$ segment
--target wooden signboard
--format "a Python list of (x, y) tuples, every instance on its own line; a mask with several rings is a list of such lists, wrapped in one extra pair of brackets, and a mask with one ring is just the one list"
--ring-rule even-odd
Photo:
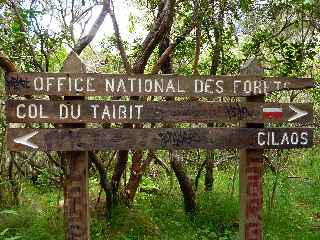
[(301, 89), (313, 87), (314, 83), (313, 79), (307, 78), (269, 77), (255, 76), (190, 76), (168, 75), (118, 75), (95, 73), (8, 73), (6, 76), (6, 90), (8, 95), (36, 95), (73, 96), (147, 96), (206, 96), (210, 97), (219, 96), (247, 96), (265, 94), (269, 93), (273, 91), (288, 89)]
[(84, 129), (24, 129), (18, 128), (16, 129), (10, 128), (7, 133), (7, 145), (9, 150), (14, 151), (36, 150), (47, 151), (82, 151), (112, 149), (114, 150), (137, 149), (205, 149), (242, 148), (254, 149), (263, 148), (304, 148), (312, 146), (313, 140), (313, 131), (309, 128), (269, 128), (265, 129), (233, 128), (202, 128), (180, 129), (102, 129), (98, 128)]
[(8, 100), (6, 103), (6, 114), (8, 122), (25, 123), (33, 122), (38, 123), (80, 123), (127, 122), (135, 123), (152, 122), (234, 122), (244, 121), (265, 122), (311, 122), (313, 117), (313, 104), (302, 104), (256, 103), (221, 103), (177, 102), (170, 103), (166, 102), (103, 101), (36, 101), (14, 100)]
[[(9, 123), (63, 123), (63, 128), (37, 129), (7, 128), (7, 146), (10, 151), (62, 151), (67, 163), (64, 190), (66, 239), (89, 239), (88, 180), (88, 151), (111, 149), (116, 150), (141, 149), (217, 149), (234, 148), (240, 149), (240, 240), (262, 240), (262, 193), (263, 149), (306, 148), (313, 145), (313, 128), (263, 128), (265, 122), (295, 122), (304, 123), (311, 122), (313, 117), (312, 104), (284, 103), (264, 103), (264, 95), (278, 90), (301, 89), (314, 87), (314, 80), (309, 78), (263, 77), (263, 70), (256, 65), (251, 64), (240, 76), (189, 76), (167, 75), (137, 75), (86, 73), (85, 67), (76, 54), (71, 52), (64, 66), (64, 73), (6, 73), (6, 94), (19, 96), (34, 95), (64, 96), (64, 101), (28, 100), (15, 100), (11, 99), (6, 101), (6, 116)], [(222, 122), (241, 123), (241, 128), (187, 128), (117, 129), (85, 128), (87, 123), (103, 123), (106, 122), (133, 123), (154, 122), (168, 123), (187, 122)], [(247, 97), (245, 102), (230, 103), (196, 102), (169, 102), (101, 101), (85, 100), (85, 96), (188, 96), (206, 97), (239, 96)]]

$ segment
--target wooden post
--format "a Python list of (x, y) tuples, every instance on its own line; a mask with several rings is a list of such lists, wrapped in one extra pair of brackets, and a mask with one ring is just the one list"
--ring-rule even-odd
[[(65, 232), (65, 240), (89, 240), (89, 212), (88, 179), (88, 153), (86, 152), (73, 151), (64, 153), (66, 164), (66, 169), (64, 187), (64, 210)], [(71, 52), (68, 57), (64, 65), (63, 72), (86, 72), (86, 68), (76, 53)], [(64, 124), (64, 127), (69, 128), (82, 128), (86, 126), (85, 124), (79, 123), (77, 124)], [(74, 96), (66, 96), (63, 100), (84, 100), (84, 97)]]
[[(263, 167), (263, 150), (256, 150), (240, 149), (240, 156), (239, 172), (240, 176), (240, 220), (239, 227), (241, 240), (263, 240), (262, 221), (263, 199), (262, 185)], [(263, 75), (263, 68), (259, 67), (255, 58), (241, 70), (240, 75)], [(245, 97), (245, 101), (250, 102), (264, 102), (264, 95)], [(240, 127), (257, 128), (265, 127), (263, 123), (242, 123)]]

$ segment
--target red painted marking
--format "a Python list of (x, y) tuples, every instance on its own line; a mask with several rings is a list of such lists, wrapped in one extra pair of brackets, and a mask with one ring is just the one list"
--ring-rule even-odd
[(253, 163), (254, 159), (246, 169), (247, 185), (247, 193), (246, 191), (247, 197), (246, 207), (245, 240), (262, 240), (262, 214), (261, 216), (263, 205), (262, 180), (262, 167), (260, 162), (254, 162)]
[(279, 119), (283, 118), (283, 112), (263, 112), (263, 117), (266, 119)]

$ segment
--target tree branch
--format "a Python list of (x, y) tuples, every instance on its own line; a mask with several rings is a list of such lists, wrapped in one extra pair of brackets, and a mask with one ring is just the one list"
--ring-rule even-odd
[(17, 69), (14, 63), (1, 51), (0, 52), (0, 67), (6, 72), (16, 72), (17, 70)]
[(96, 36), (97, 32), (101, 26), (106, 16), (110, 10), (110, 0), (104, 0), (103, 6), (101, 11), (95, 22), (87, 35), (79, 39), (73, 50), (79, 55), (80, 55), (84, 48), (88, 46), (95, 36)]
[(111, 1), (112, 7), (110, 10), (110, 16), (112, 20), (114, 30), (116, 38), (117, 46), (118, 49), (126, 71), (128, 74), (133, 72), (131, 71), (133, 71), (131, 66), (128, 60), (128, 58), (124, 48), (122, 39), (120, 34), (118, 25), (117, 20), (115, 16), (114, 9), (113, 1)]
[(148, 34), (144, 41), (140, 52), (133, 66), (133, 71), (136, 73), (143, 73), (143, 72), (148, 60), (154, 49), (159, 43), (164, 35), (168, 32), (172, 25), (174, 12), (175, 0), (162, 0), (159, 5), (158, 10), (158, 14), (152, 30)]
[[(220, 2), (219, 7), (218, 19), (214, 24), (214, 33), (215, 45), (213, 49), (212, 56), (212, 62), (210, 72), (211, 75), (216, 75), (219, 66), (221, 61), (221, 56), (220, 54), (223, 48), (222, 37), (224, 29), (224, 24), (225, 8), (225, 4)], [(215, 7), (214, 3), (211, 4), (211, 5), (213, 12)]]
[(190, 33), (194, 28), (196, 24), (196, 20), (198, 17), (198, 4), (195, 4), (194, 14), (193, 17), (191, 26), (188, 27), (181, 35), (177, 37), (175, 41), (169, 45), (169, 46), (162, 54), (155, 65), (153, 67), (151, 74), (157, 74), (159, 71), (162, 65), (163, 64), (167, 61), (170, 55), (173, 51), (181, 42), (185, 40), (185, 39)]
[[(15, 0), (9, 0), (11, 4), (11, 6), (10, 6), (13, 10), (16, 17), (19, 22), (21, 31), (24, 32), (28, 37), (28, 32), (24, 24), (24, 22), (20, 14), (20, 12), (18, 8), (18, 6)], [(25, 43), (29, 48), (30, 53), (32, 56), (34, 66), (38, 68), (42, 73), (43, 71), (43, 69), (41, 65), (36, 59), (36, 54), (34, 49), (32, 45), (30, 39), (29, 40), (27, 36), (26, 38), (24, 38)]]
[(199, 22), (197, 20), (196, 33), (196, 37), (195, 41), (196, 43), (195, 56), (193, 66), (193, 74), (195, 75), (199, 75), (198, 67), (199, 63), (200, 54), (201, 42), (201, 27)]
[(147, 168), (151, 163), (154, 158), (155, 154), (153, 150), (150, 150), (148, 154), (146, 159), (142, 162), (141, 167), (141, 172), (143, 173), (145, 172)]
[(91, 151), (89, 151), (88, 154), (91, 161), (93, 162), (97, 169), (99, 173), (100, 179), (100, 185), (103, 190), (104, 190), (106, 197), (106, 205), (107, 215), (109, 219), (111, 217), (112, 199), (112, 188), (110, 183), (108, 182), (107, 177), (107, 173), (104, 165), (98, 157)]

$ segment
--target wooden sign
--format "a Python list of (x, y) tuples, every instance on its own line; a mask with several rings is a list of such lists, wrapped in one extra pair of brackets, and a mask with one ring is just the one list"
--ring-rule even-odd
[(266, 122), (308, 122), (312, 121), (313, 109), (313, 104), (297, 104), (261, 103), (210, 103), (188, 102), (139, 102), (131, 101), (129, 102), (121, 101), (37, 101), (9, 100), (6, 103), (6, 114), (8, 122), (25, 123), (33, 122), (38, 123), (79, 123), (128, 122), (134, 123), (149, 122), (234, 122), (243, 121)]
[(180, 129), (99, 129), (95, 128), (87, 129), (33, 129), (9, 128), (7, 131), (7, 146), (10, 151), (36, 150), (47, 151), (82, 151), (111, 149), (115, 150), (134, 149), (194, 149), (201, 148), (205, 149), (242, 148), (252, 149), (271, 148), (304, 148), (312, 146), (313, 140), (313, 130), (309, 128), (276, 128), (260, 129), (238, 128), (202, 128)]
[(8, 73), (6, 76), (6, 90), (8, 95), (43, 95), (66, 96), (150, 96), (206, 96), (210, 97), (219, 96), (247, 96), (265, 94), (278, 90), (291, 89), (299, 89), (310, 88), (314, 86), (314, 81), (310, 78), (265, 77), (259, 76), (189, 76), (167, 75), (119, 75), (95, 73)]
[[(239, 229), (241, 240), (262, 240), (262, 209), (263, 203), (262, 186), (263, 164), (263, 149), (307, 148), (313, 146), (313, 128), (263, 128), (265, 122), (311, 122), (313, 118), (313, 104), (283, 103), (264, 103), (264, 96), (274, 91), (312, 88), (315, 80), (309, 78), (263, 77), (263, 70), (257, 63), (255, 59), (243, 69), (240, 76), (189, 76), (167, 75), (137, 75), (86, 73), (86, 68), (77, 55), (72, 52), (64, 64), (64, 73), (6, 73), (6, 95), (36, 95), (63, 96), (65, 101), (26, 100), (6, 100), (6, 116), (8, 122), (25, 123), (63, 123), (64, 128), (38, 129), (7, 128), (7, 146), (9, 151), (61, 151), (66, 163), (65, 170), (64, 199), (65, 209), (64, 214), (66, 234), (66, 239), (89, 239), (88, 155), (86, 151), (104, 150), (153, 149), (216, 149), (235, 148), (240, 149), (240, 214)], [(240, 128), (181, 128), (117, 129), (85, 128), (87, 123), (103, 123), (105, 122), (133, 123), (154, 122), (170, 123), (185, 122), (240, 122)], [(203, 97), (238, 96), (246, 97), (246, 102), (229, 103), (223, 102), (153, 102), (123, 101), (99, 101), (85, 100), (85, 96), (188, 96)]]

